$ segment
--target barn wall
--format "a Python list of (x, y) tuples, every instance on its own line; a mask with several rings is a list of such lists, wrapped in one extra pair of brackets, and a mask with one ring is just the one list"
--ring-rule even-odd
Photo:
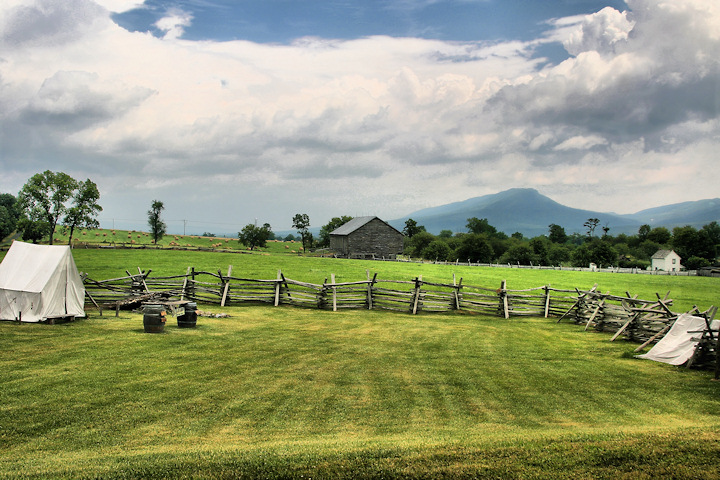
[(355, 255), (370, 254), (382, 257), (390, 257), (402, 253), (403, 247), (403, 235), (377, 218), (369, 222), (347, 236), (347, 245), (348, 249), (347, 254), (351, 256)]
[(348, 253), (347, 236), (335, 235), (330, 235), (330, 249), (336, 253), (340, 255), (347, 255)]

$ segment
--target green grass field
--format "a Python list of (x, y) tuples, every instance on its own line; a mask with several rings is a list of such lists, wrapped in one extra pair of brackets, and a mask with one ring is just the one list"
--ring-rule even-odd
[[(170, 316), (164, 334), (144, 334), (141, 314), (122, 312), (119, 318), (90, 312), (90, 318), (63, 325), (0, 324), (0, 478), (720, 478), (720, 382), (711, 382), (712, 372), (689, 370), (633, 358), (635, 345), (551, 319), (515, 318), (510, 320), (464, 314), (414, 315), (364, 310), (334, 312), (288, 307), (242, 306), (222, 309), (231, 318), (198, 318), (198, 329), (178, 329)], [(587, 288), (598, 282), (600, 290), (623, 294), (625, 290), (650, 298), (669, 290), (676, 306), (697, 304), (704, 309), (717, 303), (717, 279), (468, 267), (309, 258), (295, 256), (173, 251), (76, 249), (73, 254), (79, 269), (98, 279), (117, 277), (141, 267), (159, 275), (182, 274), (188, 266), (215, 272), (233, 264), (233, 275), (273, 279), (280, 268), (290, 278), (315, 282), (334, 274), (344, 280), (364, 279), (367, 269), (383, 278), (451, 280), (453, 272), (471, 285), (496, 286), (506, 278), (511, 289), (545, 285)]]
[(371, 275), (378, 272), (378, 278), (388, 280), (410, 280), (421, 274), (426, 281), (452, 283), (453, 274), (466, 285), (490, 288), (498, 288), (503, 280), (507, 280), (508, 289), (523, 289), (548, 285), (561, 289), (589, 289), (597, 282), (599, 291), (622, 295), (626, 292), (650, 300), (670, 292), (675, 311), (684, 312), (696, 305), (703, 311), (712, 305), (720, 305), (720, 279), (707, 277), (663, 276), (551, 270), (533, 270), (512, 268), (447, 265), (308, 257), (298, 255), (183, 251), (158, 251), (150, 249), (74, 249), (73, 254), (79, 270), (88, 273), (91, 278), (100, 280), (124, 276), (126, 270), (136, 274), (138, 267), (144, 270), (152, 270), (151, 276), (184, 275), (188, 267), (211, 272), (221, 271), (226, 274), (229, 264), (233, 266), (232, 275), (236, 277), (258, 279), (274, 279), (280, 269), (287, 278), (321, 284), (334, 273), (338, 282), (366, 280), (368, 270)]

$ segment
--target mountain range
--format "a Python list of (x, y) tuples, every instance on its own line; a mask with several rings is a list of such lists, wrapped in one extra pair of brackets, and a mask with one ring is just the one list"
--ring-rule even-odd
[(528, 238), (549, 233), (548, 225), (555, 224), (562, 226), (569, 235), (576, 232), (585, 233), (584, 223), (591, 218), (599, 219), (599, 229), (608, 226), (610, 235), (624, 234), (636, 234), (640, 225), (647, 224), (653, 227), (663, 226), (669, 228), (688, 225), (698, 228), (713, 221), (720, 221), (720, 198), (679, 203), (643, 210), (633, 214), (624, 214), (606, 213), (569, 207), (559, 203), (531, 188), (514, 188), (502, 192), (473, 198), (463, 201), (419, 210), (399, 219), (387, 221), (401, 232), (405, 225), (406, 220), (411, 218), (431, 233), (436, 234), (443, 230), (449, 230), (453, 232), (466, 232), (467, 219), (474, 217), (481, 219), (486, 218), (490, 225), (509, 235), (518, 231)]

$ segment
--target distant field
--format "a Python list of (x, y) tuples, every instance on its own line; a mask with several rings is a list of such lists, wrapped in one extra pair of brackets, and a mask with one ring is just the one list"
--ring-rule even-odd
[[(125, 276), (125, 270), (136, 272), (138, 267), (144, 270), (151, 269), (153, 276), (181, 275), (189, 267), (214, 272), (219, 269), (226, 273), (229, 265), (233, 265), (233, 276), (260, 279), (276, 278), (278, 270), (282, 270), (286, 277), (313, 283), (321, 283), (335, 273), (338, 282), (365, 279), (368, 271), (382, 279), (409, 280), (421, 274), (426, 281), (451, 282), (453, 274), (466, 285), (496, 288), (506, 279), (509, 289), (522, 289), (548, 285), (563, 289), (590, 289), (596, 282), (600, 291), (623, 295), (627, 292), (645, 299), (653, 299), (657, 293), (664, 295), (669, 291), (676, 311), (686, 311), (696, 305), (704, 311), (711, 305), (720, 305), (720, 279), (700, 277), (657, 276), (591, 272), (536, 270), (496, 267), (471, 267), (465, 266), (320, 258), (302, 255), (299, 242), (270, 241), (265, 248), (250, 252), (235, 239), (211, 237), (165, 235), (159, 246), (170, 247), (170, 243), (178, 243), (177, 250), (156, 250), (147, 233), (109, 230), (81, 230), (73, 236), (79, 239), (73, 252), (78, 268), (94, 279), (100, 280)], [(133, 245), (138, 248), (83, 248), (85, 242), (95, 245)], [(68, 237), (56, 234), (57, 244), (67, 244)], [(5, 253), (0, 250), (0, 261)]]
[(51, 326), (0, 322), (0, 479), (43, 478), (540, 478), (717, 478), (720, 453), (720, 383), (710, 381), (711, 375), (632, 358), (633, 344), (608, 341), (608, 335), (586, 332), (577, 326), (544, 319), (502, 319), (463, 315), (416, 316), (375, 311), (330, 312), (286, 307), (232, 307), (224, 310), (231, 318), (199, 318), (197, 330), (177, 329), (171, 316), (163, 334), (143, 334), (142, 315), (126, 313)]
[(410, 280), (422, 274), (424, 281), (451, 282), (453, 274), (466, 285), (498, 288), (502, 280), (506, 280), (509, 289), (522, 289), (549, 285), (562, 289), (590, 289), (596, 282), (600, 291), (623, 295), (627, 292), (645, 299), (654, 299), (657, 292), (663, 296), (669, 291), (676, 311), (687, 311), (695, 305), (704, 310), (713, 305), (720, 305), (720, 282), (719, 278), (638, 275), (601, 272), (587, 272), (447, 265), (308, 257), (296, 255), (273, 254), (269, 255), (214, 252), (111, 249), (76, 249), (73, 253), (78, 268), (96, 280), (125, 276), (125, 270), (136, 272), (138, 267), (144, 270), (151, 269), (153, 276), (182, 275), (188, 267), (213, 272), (219, 269), (226, 273), (229, 265), (233, 266), (233, 276), (258, 279), (274, 279), (280, 269), (287, 278), (320, 284), (334, 273), (338, 282), (366, 280), (368, 271), (381, 279)]
[[(248, 250), (245, 246), (240, 244), (237, 237), (231, 238), (226, 237), (191, 235), (165, 235), (157, 244), (153, 243), (152, 238), (148, 232), (105, 229), (79, 229), (74, 232), (72, 245), (81, 248), (86, 245), (122, 245), (136, 247), (169, 247), (196, 249), (241, 250)], [(268, 242), (266, 248), (255, 248), (254, 252), (289, 253), (297, 253), (303, 250), (300, 242), (283, 242), (274, 240)], [(69, 244), (69, 236), (59, 228), (54, 237), (54, 244)]]

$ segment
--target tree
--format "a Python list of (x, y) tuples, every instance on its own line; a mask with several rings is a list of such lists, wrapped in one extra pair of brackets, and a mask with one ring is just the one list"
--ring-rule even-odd
[(238, 233), (239, 242), (252, 250), (256, 247), (264, 248), (272, 235), (272, 230), (270, 224), (266, 223), (261, 227), (259, 227), (253, 224), (249, 224), (244, 227), (242, 231)]
[[(55, 229), (61, 217), (66, 213), (68, 208), (66, 204), (78, 186), (78, 182), (64, 172), (55, 172), (47, 171), (33, 175), (19, 192), (18, 199), (19, 209), (23, 212), (24, 220), (22, 224), (23, 230), (32, 231), (31, 237), (36, 237), (39, 231), (46, 230), (50, 237), (49, 243), (53, 245)], [(33, 226), (34, 222), (43, 222), (45, 226)]]
[(720, 246), (720, 225), (716, 220), (710, 223), (703, 226), (701, 230), (706, 232), (709, 237), (711, 242), (717, 247)]
[(422, 231), (405, 240), (405, 253), (411, 256), (420, 257), (422, 256), (422, 253), (425, 248), (436, 239), (435, 236), (428, 232)]
[(673, 229), (673, 234), (672, 243), (674, 251), (684, 259), (688, 259), (692, 257), (697, 257), (706, 259), (712, 261), (715, 259), (717, 252), (711, 237), (707, 230), (697, 230), (691, 226), (686, 226), (682, 227), (677, 227)]
[(550, 263), (548, 257), (549, 248), (551, 244), (547, 237), (543, 236), (539, 236), (531, 239), (529, 244), (533, 251), (537, 259), (537, 262), (541, 265), (547, 265)]
[(646, 237), (647, 239), (656, 243), (663, 244), (668, 244), (672, 237), (672, 233), (665, 227), (657, 227), (649, 231)]
[(502, 256), (502, 263), (510, 263), (524, 265), (528, 265), (538, 262), (538, 257), (533, 251), (532, 247), (527, 243), (517, 243), (509, 248)]
[(651, 229), (650, 225), (646, 224), (644, 224), (639, 227), (638, 232), (638, 237), (640, 241), (640, 242), (644, 241), (648, 239), (648, 234), (650, 233)]
[(474, 234), (467, 234), (462, 237), (460, 245), (456, 251), (456, 258), (466, 261), (475, 261), (481, 263), (489, 263), (494, 259), (495, 252), (486, 235)]
[(310, 224), (309, 218), (307, 214), (296, 214), (293, 218), (292, 226), (297, 229), (298, 232), (301, 236), (303, 249), (307, 250), (308, 246), (306, 244), (309, 234), (308, 228)]
[(73, 234), (76, 227), (85, 228), (99, 228), (99, 223), (95, 217), (103, 208), (96, 202), (99, 200), (100, 194), (96, 184), (89, 179), (78, 183), (78, 187), (73, 196), (73, 205), (68, 209), (63, 223), (70, 228), (69, 244), (72, 243)]
[(561, 226), (553, 223), (549, 225), (549, 233), (548, 237), (551, 243), (564, 244), (568, 239), (565, 229)]
[(37, 243), (50, 233), (50, 226), (42, 217), (41, 212), (35, 211), (21, 218), (17, 223), (17, 229), (22, 232), (22, 239), (28, 241), (32, 241), (33, 243)]
[(568, 246), (561, 244), (551, 244), (551, 245), (547, 254), (547, 260), (550, 265), (561, 265), (569, 261), (571, 257), (571, 250)]
[(588, 237), (590, 237), (594, 236), (594, 232), (595, 230), (599, 224), (600, 220), (597, 218), (589, 218), (583, 225), (587, 229), (586, 233)]
[(440, 239), (436, 239), (423, 249), (422, 253), (422, 257), (428, 260), (432, 260), (443, 261), (449, 260), (452, 255), (452, 251), (448, 244), (444, 241)]
[(326, 248), (330, 246), (330, 233), (343, 225), (354, 218), (350, 216), (342, 216), (340, 217), (334, 217), (325, 225), (320, 229), (319, 237), (318, 246)]
[(448, 239), (452, 238), (453, 234), (452, 230), (447, 229), (442, 229), (438, 235), (438, 238), (447, 239)]
[(13, 195), (5, 193), (7, 194), (0, 194), (0, 241), (15, 231), (16, 227), (17, 227), (18, 215), (16, 207), (17, 200)]
[(411, 218), (405, 221), (405, 226), (402, 232), (406, 237), (410, 238), (419, 233), (427, 231), (424, 226), (419, 226), (416, 221)]
[(495, 235), (497, 233), (497, 229), (493, 226), (489, 224), (487, 218), (479, 219), (475, 217), (467, 218), (467, 222), (466, 226), (469, 232), (476, 234), (486, 234), (489, 236)]
[(157, 200), (153, 200), (150, 210), (147, 212), (148, 216), (148, 223), (154, 243), (157, 244), (161, 238), (165, 235), (167, 226), (161, 219), (161, 213), (164, 208), (163, 202)]

